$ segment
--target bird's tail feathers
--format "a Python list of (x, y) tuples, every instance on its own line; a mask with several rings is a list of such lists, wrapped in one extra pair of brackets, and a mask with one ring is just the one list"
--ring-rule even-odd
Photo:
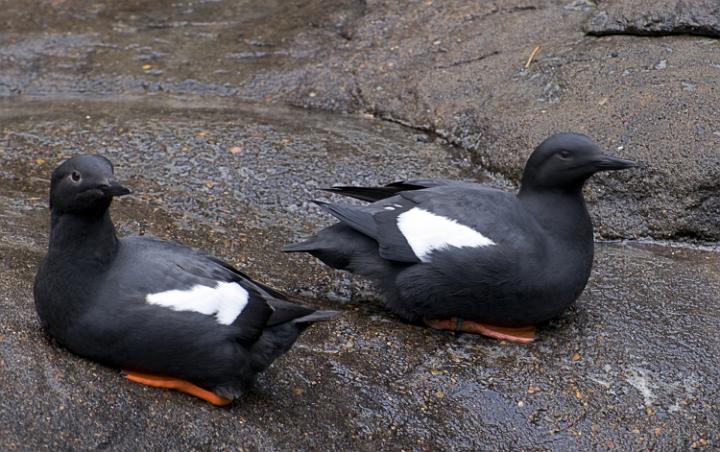
[(290, 349), (301, 333), (313, 323), (317, 321), (330, 319), (339, 313), (332, 311), (313, 311), (309, 313), (285, 322), (276, 324), (266, 329), (263, 334), (250, 350), (253, 368), (258, 372), (266, 368), (278, 357)]
[(293, 322), (297, 324), (302, 323), (312, 323), (320, 321), (325, 321), (333, 318), (337, 316), (341, 313), (340, 311), (326, 310), (319, 310), (304, 316), (294, 319)]
[(301, 242), (295, 243), (287, 244), (282, 247), (282, 252), (305, 252), (312, 251), (316, 249), (315, 236), (311, 236)]

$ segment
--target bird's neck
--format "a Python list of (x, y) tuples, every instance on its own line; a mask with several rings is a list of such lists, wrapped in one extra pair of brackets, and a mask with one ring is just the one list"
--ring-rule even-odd
[(108, 210), (100, 214), (92, 215), (72, 214), (68, 213), (60, 214), (52, 212), (51, 217), (51, 227), (49, 243), (49, 257), (62, 256), (64, 262), (72, 261), (81, 262), (92, 265), (101, 265), (111, 261), (117, 253), (118, 243), (114, 226)]
[(563, 241), (579, 243), (592, 243), (593, 235), (592, 223), (582, 193), (582, 185), (568, 189), (521, 189), (517, 197), (535, 217), (540, 225), (546, 230), (549, 235), (554, 236)]

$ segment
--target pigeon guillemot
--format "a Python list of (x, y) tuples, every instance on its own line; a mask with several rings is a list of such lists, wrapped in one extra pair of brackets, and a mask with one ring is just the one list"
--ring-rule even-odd
[(50, 193), (51, 223), (48, 252), (36, 276), (34, 291), (36, 308), (43, 326), (59, 343), (77, 354), (110, 366), (123, 369), (131, 380), (153, 386), (178, 389), (219, 405), (225, 405), (249, 388), (256, 374), (291, 347), (301, 332), (312, 322), (332, 317), (336, 312), (320, 311), (291, 303), (280, 293), (251, 279), (225, 262), (202, 252), (172, 242), (146, 237), (118, 238), (108, 210), (113, 197), (129, 194), (129, 190), (113, 180), (113, 165), (105, 157), (84, 154), (65, 161), (52, 173)]
[(374, 281), (384, 294), (389, 309), (410, 322), (424, 322), (435, 328), (474, 333), (524, 343), (534, 341), (536, 324), (558, 316), (578, 298), (587, 283), (593, 262), (593, 230), (582, 192), (585, 181), (596, 172), (634, 167), (634, 162), (604, 155), (588, 136), (567, 133), (552, 136), (540, 144), (528, 159), (517, 196), (475, 183), (435, 180), (416, 180), (393, 183), (382, 187), (360, 187), (338, 186), (327, 191), (371, 202), (364, 206), (317, 202), (340, 221), (301, 243), (286, 245), (285, 252), (308, 252), (331, 267), (352, 272)]

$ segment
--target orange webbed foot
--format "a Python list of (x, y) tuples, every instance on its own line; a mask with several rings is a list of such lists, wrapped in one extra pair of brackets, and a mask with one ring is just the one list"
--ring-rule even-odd
[(232, 401), (217, 395), (211, 391), (201, 388), (194, 384), (188, 381), (171, 377), (143, 373), (131, 371), (123, 371), (127, 379), (134, 382), (158, 388), (172, 389), (189, 394), (204, 400), (216, 406), (228, 406)]
[(503, 327), (481, 323), (469, 320), (465, 320), (454, 318), (448, 319), (437, 319), (425, 320), (425, 323), (432, 328), (451, 331), (458, 333), (463, 332), (477, 334), (501, 340), (523, 344), (527, 344), (533, 342), (536, 337), (536, 330), (535, 326), (518, 327)]

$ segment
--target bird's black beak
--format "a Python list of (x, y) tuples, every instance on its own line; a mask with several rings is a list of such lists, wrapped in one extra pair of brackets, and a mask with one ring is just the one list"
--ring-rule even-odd
[(638, 164), (632, 161), (618, 158), (606, 155), (602, 155), (593, 162), (598, 171), (621, 170), (640, 166)]
[(101, 184), (99, 188), (107, 195), (115, 197), (122, 196), (132, 193), (131, 190), (123, 186), (113, 179), (110, 179)]

